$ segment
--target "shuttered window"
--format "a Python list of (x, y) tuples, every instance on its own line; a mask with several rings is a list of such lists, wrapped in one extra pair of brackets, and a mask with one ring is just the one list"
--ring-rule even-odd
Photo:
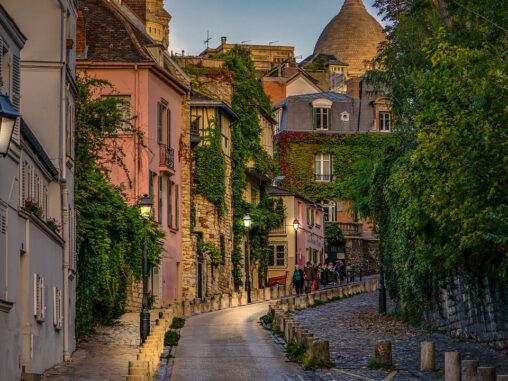
[[(12, 63), (12, 102), (17, 111), (21, 110), (20, 109), (20, 87), (21, 83), (20, 78), (20, 61), (19, 56), (13, 56)], [(20, 140), (20, 118), (18, 118), (14, 128), (12, 140), (19, 144)]]
[(162, 223), (163, 209), (163, 180), (162, 176), (158, 176), (158, 221), (161, 225)]
[(167, 112), (167, 147), (170, 148), (171, 148), (171, 110), (168, 109)]
[(179, 229), (179, 185), (175, 185), (175, 228), (178, 229)]
[(162, 128), (163, 124), (162, 118), (163, 120), (163, 111), (164, 107), (162, 103), (159, 102), (157, 106), (157, 142), (160, 144), (164, 143), (163, 142), (163, 132)]
[(55, 328), (55, 329), (59, 330), (61, 329), (63, 324), (62, 303), (62, 295), (61, 291), (57, 288), (53, 286), (53, 324)]
[(45, 308), (46, 310), (45, 301), (45, 281), (43, 277), (38, 274), (34, 273), (33, 284), (33, 290), (34, 296), (33, 294), (34, 306), (34, 315), (35, 319), (39, 322), (43, 322), (45, 319)]
[(167, 225), (170, 227), (174, 226), (173, 225), (173, 202), (172, 198), (173, 196), (172, 191), (173, 185), (172, 181), (168, 179), (167, 182)]

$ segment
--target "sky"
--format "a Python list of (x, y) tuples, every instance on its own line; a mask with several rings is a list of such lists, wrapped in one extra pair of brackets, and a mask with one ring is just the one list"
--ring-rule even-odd
[[(248, 44), (267, 44), (272, 41), (276, 45), (284, 45), (295, 46), (295, 55), (304, 58), (312, 53), (316, 42), (320, 34), (329, 21), (339, 12), (344, 0), (164, 0), (166, 9), (171, 13), (172, 17), (170, 28), (170, 50), (180, 54), (183, 49), (186, 55), (195, 55), (204, 50), (208, 30), (211, 38), (210, 47), (217, 47), (220, 43), (221, 36), (228, 36), (228, 42), (237, 43), (250, 40)], [(372, 5), (375, 0), (364, 0), (370, 13), (380, 21), (377, 11)]]

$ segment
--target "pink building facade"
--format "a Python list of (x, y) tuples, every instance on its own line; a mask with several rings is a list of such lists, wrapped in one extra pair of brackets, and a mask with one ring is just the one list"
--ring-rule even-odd
[[(153, 42), (139, 23), (133, 21), (133, 16), (127, 7), (113, 3), (93, 0), (84, 2), (89, 9), (86, 22), (78, 23), (78, 44), (80, 34), (83, 44), (82, 55), (78, 62), (78, 70), (81, 74), (109, 81), (114, 89), (105, 89), (101, 96), (119, 96), (130, 104), (130, 119), (133, 126), (141, 135), (133, 133), (126, 134), (118, 139), (126, 155), (124, 160), (125, 168), (111, 166), (111, 182), (122, 186), (129, 202), (134, 203), (144, 194), (153, 196), (154, 206), (153, 220), (159, 224), (165, 234), (163, 245), (163, 257), (160, 266), (152, 270), (150, 284), (156, 307), (163, 307), (182, 300), (181, 232), (181, 162), (178, 156), (184, 112), (183, 105), (189, 91), (188, 85), (176, 77), (169, 58), (160, 46), (158, 62), (153, 57)], [(118, 24), (114, 35), (120, 39), (119, 45), (120, 51), (105, 52), (100, 45), (111, 44), (111, 36), (102, 36), (98, 26), (105, 23), (111, 25)], [(89, 46), (85, 41), (94, 41)], [(136, 296), (131, 295), (131, 299), (135, 300)], [(134, 28), (137, 33), (130, 33)], [(134, 286), (132, 293), (136, 293)], [(124, 41), (128, 38), (130, 43)]]

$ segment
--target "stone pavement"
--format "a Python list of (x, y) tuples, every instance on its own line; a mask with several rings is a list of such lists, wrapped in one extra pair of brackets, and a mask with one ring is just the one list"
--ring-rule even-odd
[[(485, 345), (468, 342), (459, 342), (441, 333), (427, 331), (413, 327), (387, 316), (382, 316), (377, 313), (378, 292), (374, 293), (358, 295), (350, 298), (293, 313), (294, 319), (307, 328), (317, 337), (330, 341), (331, 358), (339, 370), (332, 370), (306, 374), (309, 380), (316, 379), (321, 379), (326, 381), (355, 379), (353, 376), (348, 376), (344, 371), (360, 376), (355, 380), (362, 379), (382, 380), (387, 376), (387, 372), (373, 372), (366, 369), (368, 362), (373, 356), (376, 339), (390, 339), (392, 343), (395, 368), (404, 370), (395, 375), (394, 381), (411, 380), (434, 380), (443, 378), (443, 363), (445, 351), (459, 351), (464, 359), (475, 359), (480, 361), (480, 366), (495, 366), (500, 374), (508, 374), (508, 358), (501, 353), (493, 351)], [(437, 358), (439, 371), (435, 373), (419, 373), (419, 364), (420, 342), (430, 340), (435, 342), (438, 353)], [(299, 375), (289, 379), (300, 380)]]
[(244, 380), (255, 381), (284, 381), (289, 379), (283, 375), (300, 372), (298, 366), (287, 361), (283, 352), (259, 324), (259, 318), (268, 312), (268, 303), (262, 303), (214, 312), (189, 318), (181, 332), (182, 337), (176, 350), (174, 363), (172, 368), (171, 381), (240, 381)]
[(139, 313), (129, 313), (122, 316), (116, 324), (110, 327), (102, 327), (98, 329), (97, 334), (92, 337), (86, 342), (80, 343), (70, 362), (61, 364), (47, 371), (42, 378), (46, 381), (125, 381), (125, 376), (127, 372), (128, 361), (135, 359), (138, 351), (139, 339)]

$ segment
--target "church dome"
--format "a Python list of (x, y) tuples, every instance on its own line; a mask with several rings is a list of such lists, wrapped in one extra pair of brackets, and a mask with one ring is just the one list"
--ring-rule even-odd
[(344, 61), (349, 65), (348, 70), (349, 76), (360, 76), (367, 70), (369, 65), (365, 62), (372, 60), (376, 55), (378, 46), (381, 42), (385, 41), (386, 37), (383, 28), (371, 14), (366, 10), (362, 0), (345, 0), (340, 12), (335, 16), (325, 28), (319, 38), (314, 50), (314, 54), (319, 53), (333, 55), (339, 60)]

